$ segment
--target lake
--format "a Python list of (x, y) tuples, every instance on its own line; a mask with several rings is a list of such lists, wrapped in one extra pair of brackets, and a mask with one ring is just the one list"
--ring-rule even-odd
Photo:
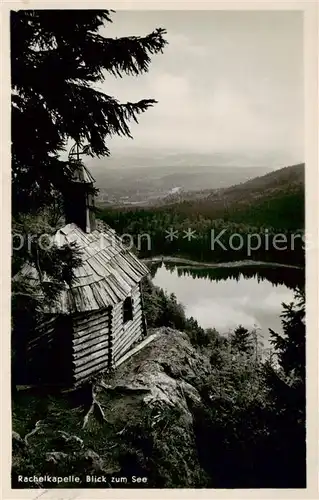
[(300, 269), (280, 268), (273, 266), (254, 266), (211, 269), (188, 266), (178, 266), (164, 262), (166, 264), (157, 264), (153, 280), (154, 284), (164, 289), (169, 293), (174, 293), (179, 301), (185, 306), (186, 316), (193, 316), (203, 328), (213, 327), (222, 334), (228, 333), (240, 324), (248, 328), (258, 327), (263, 338), (265, 347), (268, 347), (269, 335), (269, 327), (278, 333), (282, 331), (280, 316), (282, 309), (282, 302), (290, 303), (294, 296), (293, 288), (304, 283), (304, 271)]

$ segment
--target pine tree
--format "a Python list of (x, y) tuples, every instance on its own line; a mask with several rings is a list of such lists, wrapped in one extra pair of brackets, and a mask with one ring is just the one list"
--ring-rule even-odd
[(273, 345), (278, 358), (278, 362), (286, 377), (293, 376), (301, 381), (305, 382), (305, 333), (306, 329), (305, 322), (305, 295), (304, 290), (297, 289), (295, 293), (295, 302), (288, 304), (283, 304), (283, 311), (281, 315), (282, 321), (283, 334), (279, 334), (270, 329), (271, 339), (270, 341)]
[(305, 297), (304, 290), (300, 289), (296, 291), (294, 304), (283, 304), (282, 322), (283, 334), (278, 334), (271, 330), (271, 339), (279, 366), (277, 370), (267, 362), (265, 366), (265, 372), (273, 403), (274, 410), (271, 424), (272, 432), (271, 437), (276, 452), (274, 456), (273, 465), (278, 468), (278, 479), (283, 487), (306, 487), (306, 402), (305, 379)]
[(230, 338), (231, 348), (242, 353), (246, 353), (247, 354), (251, 353), (253, 349), (252, 344), (252, 340), (251, 333), (246, 328), (241, 325), (239, 325), (234, 331), (231, 335)]
[(12, 90), (12, 155), (13, 213), (27, 212), (49, 203), (57, 192), (61, 192), (71, 172), (67, 161), (62, 161), (60, 155), (70, 139), (83, 146), (88, 154), (99, 157), (109, 155), (106, 139), (114, 134), (131, 137), (129, 126), (130, 120), (137, 121), (138, 115), (146, 110), (155, 103), (155, 99), (144, 99), (138, 102), (121, 103), (115, 98), (97, 89), (96, 84), (102, 83), (107, 73), (117, 77), (125, 75), (138, 75), (148, 71), (152, 55), (162, 52), (166, 42), (164, 38), (165, 30), (159, 28), (144, 37), (131, 36), (113, 39), (101, 35), (99, 29), (111, 21), (112, 10), (21, 10), (11, 13), (11, 68)]

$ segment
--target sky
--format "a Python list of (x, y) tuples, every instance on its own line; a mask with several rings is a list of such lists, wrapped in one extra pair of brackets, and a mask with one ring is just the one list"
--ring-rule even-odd
[(126, 139), (112, 139), (109, 144), (113, 150), (130, 147), (211, 153), (220, 152), (233, 154), (244, 153), (261, 155), (265, 153), (283, 156), (293, 162), (303, 161), (303, 26), (302, 12), (284, 11), (263, 12), (253, 11), (118, 11), (112, 16), (113, 24), (107, 24), (102, 33), (106, 36), (146, 35), (158, 27), (166, 28), (168, 43), (163, 53), (153, 56), (149, 72), (139, 77), (125, 76), (121, 79), (108, 76), (100, 86), (102, 90), (123, 102), (152, 97), (159, 102), (141, 116), (138, 125), (132, 125), (133, 142)]

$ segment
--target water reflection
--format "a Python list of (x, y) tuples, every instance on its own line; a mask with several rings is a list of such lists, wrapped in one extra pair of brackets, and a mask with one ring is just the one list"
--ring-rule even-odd
[(269, 335), (269, 328), (281, 331), (280, 315), (282, 310), (282, 302), (292, 302), (294, 294), (293, 290), (297, 287), (302, 287), (304, 282), (304, 271), (299, 269), (278, 268), (265, 266), (259, 267), (217, 268), (211, 269), (186, 266), (177, 266), (175, 264), (166, 263), (153, 266), (154, 283), (170, 293), (175, 293), (178, 300), (184, 304), (187, 315), (195, 317), (203, 328), (214, 327), (221, 333), (226, 333), (240, 324), (248, 328), (259, 327), (267, 346)]

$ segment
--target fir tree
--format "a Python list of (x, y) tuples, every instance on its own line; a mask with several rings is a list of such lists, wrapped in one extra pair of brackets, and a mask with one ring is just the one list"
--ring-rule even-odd
[(253, 348), (252, 345), (252, 337), (250, 332), (246, 328), (241, 325), (239, 325), (234, 331), (231, 335), (230, 338), (231, 348), (242, 353), (250, 354), (251, 353)]
[(131, 137), (129, 126), (130, 120), (137, 121), (138, 115), (146, 110), (155, 103), (155, 99), (144, 99), (138, 102), (120, 103), (116, 98), (96, 89), (96, 85), (103, 82), (107, 73), (117, 77), (125, 75), (139, 75), (148, 71), (152, 55), (162, 52), (166, 42), (164, 38), (165, 31), (160, 28), (143, 37), (133, 36), (114, 39), (101, 35), (101, 28), (111, 22), (112, 10), (22, 10), (11, 13), (11, 68), (12, 90), (12, 157), (13, 213), (26, 212), (47, 204), (51, 201), (55, 191), (61, 192), (70, 173), (68, 162), (61, 160), (60, 155), (70, 139), (82, 145), (88, 154), (99, 157), (110, 154), (105, 140), (114, 134)]
[(270, 329), (271, 341), (277, 355), (279, 364), (286, 377), (295, 376), (301, 381), (305, 382), (305, 333), (306, 329), (305, 322), (305, 294), (303, 289), (297, 289), (295, 293), (295, 302), (288, 304), (283, 304), (283, 311), (281, 315), (282, 321), (283, 334), (279, 334)]
[(278, 369), (274, 369), (268, 362), (265, 366), (265, 373), (273, 402), (272, 427), (273, 431), (272, 438), (276, 451), (274, 463), (280, 472), (278, 475), (283, 487), (306, 487), (306, 405), (305, 382), (305, 295), (303, 289), (297, 289), (294, 303), (288, 304), (283, 304), (282, 322), (283, 334), (278, 334), (271, 330), (271, 343), (273, 344), (279, 365)]

